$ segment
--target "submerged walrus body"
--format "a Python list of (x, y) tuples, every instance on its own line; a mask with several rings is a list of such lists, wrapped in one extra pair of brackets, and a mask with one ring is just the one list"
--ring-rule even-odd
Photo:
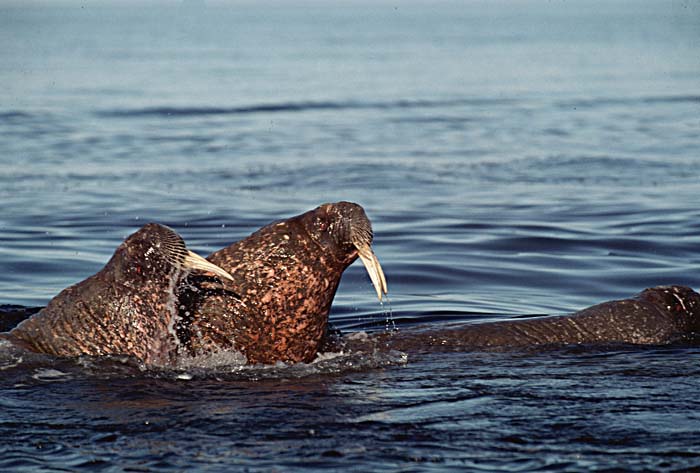
[(606, 302), (590, 307), (570, 315), (467, 324), (437, 328), (417, 329), (384, 336), (389, 347), (410, 353), (417, 352), (484, 350), (503, 350), (542, 346), (618, 344), (661, 345), (682, 341), (700, 333), (700, 295), (688, 287), (678, 286), (661, 286), (644, 290), (633, 298)]
[(371, 248), (373, 237), (371, 224), (361, 206), (346, 201), (324, 205), (300, 215), (267, 225), (246, 238), (210, 255), (207, 259), (232, 274), (233, 281), (230, 285), (238, 296), (211, 287), (207, 282), (192, 278), (179, 289), (181, 319), (177, 326), (177, 335), (193, 356), (232, 349), (242, 352), (250, 363), (309, 362), (315, 358), (326, 333), (330, 308), (344, 270), (359, 257), (365, 265), (379, 297), (386, 293), (386, 282), (380, 265)]
[(168, 227), (149, 223), (125, 240), (102, 270), (85, 280), (63, 290), (45, 308), (2, 336), (17, 345), (32, 351), (61, 356), (96, 355), (131, 355), (149, 364), (163, 365), (170, 364), (179, 350), (172, 328), (176, 314), (173, 295), (176, 287), (191, 270), (201, 270), (211, 272), (223, 278), (230, 279), (230, 275), (187, 249), (181, 237)]

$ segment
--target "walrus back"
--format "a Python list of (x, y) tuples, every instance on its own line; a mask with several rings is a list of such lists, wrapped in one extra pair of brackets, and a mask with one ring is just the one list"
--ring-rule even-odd
[(152, 292), (146, 288), (136, 293), (121, 286), (118, 281), (113, 281), (100, 273), (63, 290), (41, 311), (20, 324), (8, 334), (8, 338), (18, 345), (34, 351), (64, 357), (84, 355), (132, 355), (147, 363), (156, 364), (167, 363), (169, 355), (169, 340), (168, 318), (162, 314), (171, 314), (172, 309), (166, 295)]
[(700, 330), (700, 296), (691, 289), (679, 286), (649, 288), (633, 298), (602, 303), (569, 315), (479, 323), (437, 328), (426, 328), (409, 333), (405, 331), (385, 338), (391, 348), (409, 352), (416, 352), (517, 349), (544, 346), (611, 344), (663, 345), (683, 340)]

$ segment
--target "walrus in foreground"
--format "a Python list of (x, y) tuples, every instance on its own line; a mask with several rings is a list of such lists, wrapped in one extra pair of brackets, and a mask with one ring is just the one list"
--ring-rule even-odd
[(41, 311), (21, 323), (9, 333), (0, 335), (17, 345), (33, 351), (60, 356), (99, 355), (131, 355), (149, 364), (168, 365), (177, 356), (179, 345), (173, 334), (175, 313), (174, 290), (191, 271), (205, 271), (227, 280), (232, 278), (227, 272), (187, 249), (181, 237), (170, 228), (157, 224), (147, 224), (129, 237), (120, 245), (104, 268), (94, 275), (62, 291)]
[(380, 340), (390, 348), (410, 353), (423, 352), (517, 349), (540, 346), (615, 344), (663, 345), (688, 340), (700, 334), (700, 294), (685, 286), (661, 286), (647, 289), (632, 298), (601, 303), (570, 315), (467, 324), (438, 328), (430, 327), (422, 329), (418, 328), (380, 336)]
[(364, 264), (380, 300), (387, 291), (386, 281), (380, 264), (372, 249), (373, 234), (371, 224), (362, 207), (350, 202), (327, 203), (303, 214), (267, 225), (246, 238), (210, 255), (207, 260), (231, 273), (233, 281), (229, 283), (236, 295), (211, 286), (210, 282), (193, 276), (179, 288), (180, 318), (176, 328), (179, 339), (193, 356), (233, 349), (243, 353), (249, 363), (308, 362), (315, 358), (326, 334), (330, 307), (344, 270), (359, 257)]

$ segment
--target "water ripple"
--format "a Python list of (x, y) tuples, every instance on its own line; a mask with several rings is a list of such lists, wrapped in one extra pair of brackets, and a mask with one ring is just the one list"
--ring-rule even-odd
[(139, 117), (143, 116), (184, 117), (192, 116), (266, 114), (295, 112), (359, 110), (395, 110), (433, 108), (444, 108), (464, 106), (492, 107), (502, 105), (511, 105), (515, 101), (507, 99), (462, 98), (450, 100), (417, 100), (411, 99), (380, 102), (358, 102), (354, 101), (340, 102), (289, 102), (251, 105), (235, 107), (152, 107), (136, 109), (124, 109), (104, 110), (96, 112), (97, 116), (110, 117)]

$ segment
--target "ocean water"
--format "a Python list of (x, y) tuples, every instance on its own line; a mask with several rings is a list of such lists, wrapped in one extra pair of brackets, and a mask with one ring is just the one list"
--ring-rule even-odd
[[(349, 337), (396, 328), (566, 313), (663, 284), (700, 285), (700, 5), (690, 1), (453, 1), (279, 2), (2, 2), (0, 14), (0, 304), (42, 307), (60, 290), (98, 271), (124, 237), (151, 220), (171, 225), (203, 256), (274, 220), (295, 215), (328, 201), (349, 200), (363, 204), (375, 228), (375, 250), (387, 275), (392, 316), (379, 303), (360, 263), (346, 270), (332, 309), (331, 322)], [(147, 370), (130, 360), (58, 360), (0, 347), (0, 471), (21, 471), (696, 471), (700, 466), (700, 350), (697, 346), (572, 348), (546, 352), (433, 354), (335, 353), (299, 366), (245, 367), (226, 357), (171, 371)]]

